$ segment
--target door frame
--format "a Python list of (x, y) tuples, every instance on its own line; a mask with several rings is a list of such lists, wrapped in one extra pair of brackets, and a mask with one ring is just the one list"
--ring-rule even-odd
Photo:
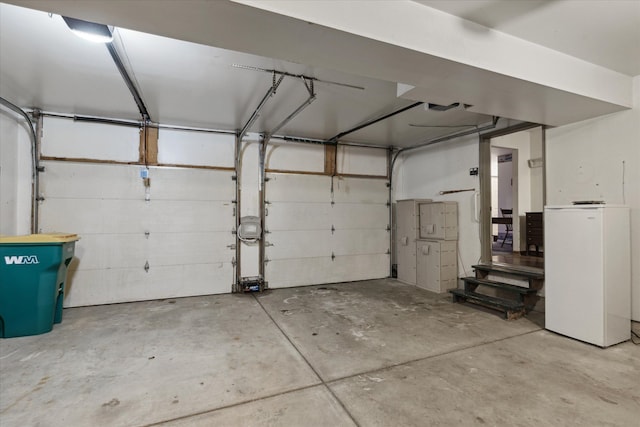
[[(532, 129), (542, 126), (542, 141), (543, 159), (546, 159), (546, 151), (545, 147), (546, 139), (546, 127), (539, 124), (526, 122), (511, 126), (480, 135), (479, 148), (479, 180), (480, 202), (480, 234), (481, 250), (480, 263), (489, 265), (492, 261), (492, 243), (491, 220), (491, 140), (494, 138)], [(546, 203), (546, 194), (545, 165), (546, 161), (543, 161), (543, 203)]]

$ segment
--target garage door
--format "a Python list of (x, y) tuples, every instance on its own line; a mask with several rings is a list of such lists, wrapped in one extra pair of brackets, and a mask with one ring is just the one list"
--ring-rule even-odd
[[(70, 161), (48, 160), (40, 162), (46, 169), (41, 175), (41, 192), (44, 198), (40, 207), (40, 229), (45, 232), (60, 231), (78, 233), (82, 239), (76, 244), (76, 256), (70, 268), (65, 306), (78, 306), (230, 292), (234, 278), (233, 258), (236, 252), (230, 248), (236, 242), (232, 231), (235, 225), (233, 203), (235, 187), (231, 171), (200, 168), (170, 167), (149, 167), (150, 186), (146, 186), (141, 176), (142, 166), (136, 165)], [(65, 151), (59, 137), (45, 121), (43, 149), (46, 158), (58, 150)], [(125, 131), (124, 139), (132, 143), (137, 157), (138, 130)], [(107, 133), (118, 127), (108, 126), (103, 128)], [(105, 145), (95, 145), (104, 151)], [(110, 152), (104, 156), (118, 155)]]
[(340, 178), (327, 176), (271, 173), (266, 184), (267, 214), (265, 221), (267, 246), (265, 252), (266, 263), (265, 276), (270, 288), (275, 288), (361, 280), (387, 277), (389, 273), (389, 246), (387, 194), (386, 181), (381, 179), (351, 178)]

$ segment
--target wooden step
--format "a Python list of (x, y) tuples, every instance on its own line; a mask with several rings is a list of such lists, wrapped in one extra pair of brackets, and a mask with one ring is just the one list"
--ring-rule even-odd
[(466, 283), (464, 284), (469, 283), (475, 285), (481, 285), (504, 290), (520, 294), (534, 294), (538, 291), (536, 289), (528, 288), (523, 287), (505, 283), (484, 279), (480, 279), (473, 277), (465, 277), (461, 279)]
[(471, 266), (477, 271), (482, 271), (488, 273), (500, 273), (527, 278), (528, 279), (534, 279), (539, 280), (544, 279), (544, 271), (541, 269), (530, 267), (506, 265), (493, 263), (494, 264), (479, 264)]
[(452, 293), (454, 302), (462, 302), (466, 301), (501, 311), (504, 313), (506, 319), (510, 320), (522, 317), (525, 313), (525, 308), (523, 303), (518, 301), (499, 298), (461, 289), (452, 289), (448, 292)]

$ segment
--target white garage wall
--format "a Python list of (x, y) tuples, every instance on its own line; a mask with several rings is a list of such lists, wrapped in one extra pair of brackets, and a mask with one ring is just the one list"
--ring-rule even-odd
[(546, 147), (547, 181), (547, 205), (564, 205), (576, 200), (602, 200), (610, 204), (625, 204), (631, 207), (632, 273), (632, 318), (640, 322), (640, 76), (635, 76), (634, 81), (634, 106), (631, 110), (548, 130)]
[(337, 174), (352, 174), (376, 176), (387, 176), (388, 162), (387, 157), (389, 151), (382, 149), (374, 149), (365, 147), (349, 146), (338, 146), (336, 157)]
[(474, 188), (479, 191), (479, 181), (478, 176), (469, 176), (469, 168), (478, 167), (479, 150), (478, 145), (478, 136), (474, 135), (412, 151), (398, 159), (394, 168), (394, 200), (410, 199), (417, 198), (452, 201), (458, 202), (459, 237), (458, 243), (459, 261), (459, 275), (472, 273), (471, 266), (479, 261), (480, 253), (480, 242), (479, 225), (475, 211), (474, 192), (463, 192), (440, 196), (439, 191)]
[(325, 146), (317, 144), (294, 144), (272, 140), (269, 145), (266, 156), (266, 166), (267, 170), (293, 171), (323, 173), (325, 162)]
[(30, 139), (22, 121), (18, 122), (11, 113), (1, 110), (0, 115), (0, 234), (9, 235), (30, 234), (31, 202), (31, 181), (32, 167)]
[(99, 123), (83, 122), (78, 122), (64, 118), (46, 117), (43, 124), (41, 151), (42, 156), (83, 159), (92, 159), (125, 162), (136, 162), (139, 158), (139, 139), (140, 131), (138, 127), (116, 126), (111, 126)]
[(234, 168), (234, 162), (235, 136), (231, 135), (168, 129), (159, 129), (158, 136), (158, 163), (172, 165), (185, 165), (210, 166)]

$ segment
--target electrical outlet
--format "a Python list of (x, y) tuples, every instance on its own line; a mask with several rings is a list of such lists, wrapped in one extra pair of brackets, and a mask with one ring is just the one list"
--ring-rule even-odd
[(478, 171), (478, 167), (474, 167), (469, 169), (469, 175), (472, 176), (477, 176), (479, 172)]

